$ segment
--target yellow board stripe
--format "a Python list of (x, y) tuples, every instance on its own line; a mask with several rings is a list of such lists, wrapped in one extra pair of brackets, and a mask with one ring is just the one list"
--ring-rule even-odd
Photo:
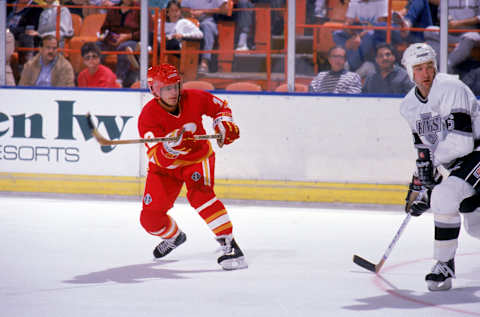
[[(215, 190), (217, 198), (223, 199), (258, 200), (339, 203), (374, 204), (389, 205), (403, 205), (408, 188), (406, 184), (401, 185), (389, 184), (364, 184), (286, 181), (236, 180), (216, 179)], [(0, 191), (7, 192), (26, 192), (76, 194), (87, 194), (142, 197), (145, 181), (144, 177), (101, 176), (19, 173), (0, 173)], [(185, 187), (180, 194), (185, 198)]]

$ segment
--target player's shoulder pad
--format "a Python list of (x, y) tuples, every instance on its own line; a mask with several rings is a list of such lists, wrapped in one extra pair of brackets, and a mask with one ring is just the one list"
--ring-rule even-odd
[(456, 89), (463, 89), (466, 85), (460, 80), (458, 75), (447, 74), (443, 73), (438, 73), (435, 78), (435, 84), (442, 92), (445, 89), (451, 88)]
[(405, 117), (411, 110), (412, 109), (416, 108), (417, 106), (418, 101), (416, 96), (415, 95), (415, 85), (406, 95), (402, 100), (400, 104), (400, 108), (399, 108), (401, 115)]

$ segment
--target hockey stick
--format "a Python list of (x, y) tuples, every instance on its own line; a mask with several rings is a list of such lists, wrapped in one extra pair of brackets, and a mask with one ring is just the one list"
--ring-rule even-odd
[[(133, 144), (153, 142), (165, 142), (178, 141), (183, 133), (183, 132), (176, 137), (167, 137), (145, 138), (136, 139), (116, 140), (110, 140), (103, 137), (95, 126), (91, 117), (90, 113), (87, 113), (86, 116), (88, 124), (92, 134), (100, 145), (105, 146), (125, 144)], [(212, 135), (196, 135), (193, 137), (197, 140), (216, 139), (222, 139), (222, 134), (214, 134)]]
[(393, 239), (386, 250), (382, 258), (379, 263), (375, 264), (357, 255), (353, 255), (353, 262), (362, 267), (374, 273), (378, 273), (384, 264), (395, 245), (398, 241), (402, 233), (406, 227), (411, 218), (411, 214), (409, 212), (400, 226)]

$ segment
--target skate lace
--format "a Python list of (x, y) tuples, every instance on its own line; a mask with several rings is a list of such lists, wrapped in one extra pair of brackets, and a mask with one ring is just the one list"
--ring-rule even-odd
[(172, 249), (176, 247), (174, 243), (169, 240), (163, 240), (157, 247), (157, 248), (160, 252), (161, 253), (165, 253), (167, 250)]
[(442, 262), (437, 262), (432, 269), (432, 273), (438, 274), (439, 273), (447, 277), (449, 273), (452, 276), (456, 275), (455, 274), (447, 264)]
[(226, 245), (221, 245), (223, 246), (218, 247), (216, 251), (217, 253), (220, 252), (224, 254), (224, 255), (228, 254), (232, 252), (232, 248), (230, 246)]

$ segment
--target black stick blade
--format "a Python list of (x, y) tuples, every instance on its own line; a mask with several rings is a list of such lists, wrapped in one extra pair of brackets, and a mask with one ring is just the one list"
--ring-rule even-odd
[(353, 262), (362, 267), (372, 272), (376, 273), (376, 265), (356, 255), (354, 255), (353, 258)]
[(90, 129), (90, 130), (94, 130), (95, 128), (95, 126), (91, 117), (91, 115), (92, 114), (88, 113), (86, 115), (88, 125)]

